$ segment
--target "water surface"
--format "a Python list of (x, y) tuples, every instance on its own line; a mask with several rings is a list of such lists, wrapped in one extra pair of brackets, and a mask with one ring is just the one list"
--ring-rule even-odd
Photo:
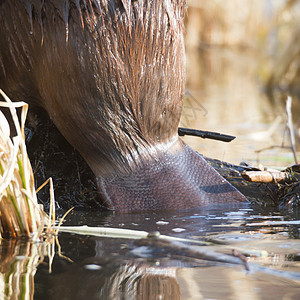
[(183, 212), (152, 212), (137, 214), (125, 214), (78, 212), (68, 215), (66, 225), (75, 225), (86, 224), (90, 226), (101, 226), (151, 231), (158, 231), (162, 234), (200, 241), (210, 241), (211, 245), (199, 246), (200, 251), (231, 255), (233, 249), (240, 254), (244, 254), (249, 264), (249, 270), (242, 264), (238, 265), (211, 260), (207, 258), (190, 258), (188, 248), (193, 244), (183, 243), (186, 247), (179, 252), (171, 248), (165, 251), (159, 246), (140, 246), (132, 239), (87, 236), (65, 233), (59, 234), (59, 240), (64, 257), (55, 255), (52, 265), (52, 274), (49, 274), (48, 265), (44, 263), (38, 266), (34, 284), (36, 299), (284, 299), (300, 299), (300, 264), (299, 220), (297, 211), (272, 211), (248, 206), (238, 207), (224, 206)]

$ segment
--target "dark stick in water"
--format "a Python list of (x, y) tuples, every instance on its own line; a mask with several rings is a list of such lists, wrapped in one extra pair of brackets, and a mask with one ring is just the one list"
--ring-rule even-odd
[(179, 137), (180, 136), (188, 135), (200, 137), (205, 139), (205, 138), (217, 140), (225, 142), (230, 142), (236, 138), (235, 136), (227, 135), (215, 132), (205, 131), (204, 131), (193, 129), (179, 127), (178, 130)]

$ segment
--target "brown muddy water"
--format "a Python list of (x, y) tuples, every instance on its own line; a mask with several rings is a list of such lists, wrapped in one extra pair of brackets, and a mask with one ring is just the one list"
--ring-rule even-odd
[[(61, 232), (58, 237), (60, 248), (56, 242), (51, 244), (16, 242), (0, 242), (0, 299), (188, 299), (300, 299), (300, 250), (299, 231), (300, 225), (298, 209), (281, 210), (274, 208), (265, 209), (241, 203), (241, 206), (213, 206), (185, 211), (153, 212), (125, 214), (90, 211), (77, 211), (69, 214), (64, 225), (88, 226), (140, 230), (196, 241), (210, 242), (202, 245), (186, 242), (158, 243), (156, 239), (141, 241), (133, 239), (65, 233)], [(262, 92), (258, 64), (252, 54), (213, 50), (209, 53), (191, 53), (188, 58), (187, 96), (181, 126), (219, 132), (238, 136), (236, 140), (230, 144), (191, 137), (183, 139), (203, 155), (239, 164), (242, 160), (252, 164), (257, 164), (257, 150), (282, 143), (285, 124), (284, 115), (284, 105), (269, 101)], [(260, 153), (259, 162), (267, 166), (283, 168), (294, 162), (290, 149), (273, 148)], [(300, 117), (295, 104), (293, 112), (295, 120)]]

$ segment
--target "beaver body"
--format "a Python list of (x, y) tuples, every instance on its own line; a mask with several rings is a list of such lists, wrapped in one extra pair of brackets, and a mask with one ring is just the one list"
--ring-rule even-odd
[(233, 202), (246, 201), (243, 196), (213, 170), (202, 157), (191, 149), (179, 139), (177, 132), (183, 101), (185, 77), (185, 57), (183, 35), (183, 20), (186, 2), (181, 0), (144, 1), (132, 0), (1, 0), (0, 5), (0, 86), (12, 100), (21, 100), (43, 107), (65, 138), (80, 152), (95, 174), (100, 195), (108, 208), (124, 211), (156, 209), (187, 208), (218, 202), (222, 203), (228, 199)]

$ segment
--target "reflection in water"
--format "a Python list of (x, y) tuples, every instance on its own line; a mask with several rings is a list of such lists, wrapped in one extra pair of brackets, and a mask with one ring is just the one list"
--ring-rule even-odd
[[(188, 256), (186, 249), (182, 249), (179, 256), (178, 249), (163, 251), (157, 246), (153, 246), (138, 244), (132, 240), (118, 238), (114, 239), (61, 233), (60, 240), (63, 254), (72, 259), (74, 264), (56, 255), (53, 264), (53, 271), (50, 275), (46, 266), (40, 264), (35, 279), (35, 299), (205, 299), (274, 299), (274, 294), (279, 298), (288, 297), (296, 300), (300, 295), (300, 269), (295, 261), (300, 250), (299, 240), (294, 239), (290, 232), (299, 231), (299, 223), (287, 226), (283, 222), (299, 218), (296, 211), (288, 216), (280, 212), (249, 208), (225, 207), (204, 209), (182, 212), (145, 212), (138, 214), (122, 214), (91, 212), (76, 212), (69, 216), (65, 226), (79, 223), (89, 225), (152, 231), (157, 230), (164, 234), (193, 239), (210, 241), (212, 245), (199, 247), (200, 251), (207, 253), (213, 251), (222, 254), (230, 254), (233, 249), (248, 256), (250, 272), (246, 271), (243, 265), (232, 264)], [(269, 221), (282, 221), (281, 225), (266, 226), (264, 222)], [(181, 231), (172, 231), (180, 227)], [(265, 292), (271, 293), (269, 298)]]
[(33, 299), (34, 291), (34, 278), (38, 264), (44, 260), (44, 256), (52, 257), (54, 249), (53, 244), (44, 242), (39, 244), (20, 240), (0, 240), (0, 299)]
[(122, 263), (122, 261), (117, 259), (112, 259), (108, 260), (104, 263), (99, 260), (94, 259), (93, 264), (89, 262), (84, 262), (78, 266), (72, 266), (66, 267), (63, 273), (55, 277), (51, 285), (53, 290), (49, 298), (54, 299), (171, 299), (180, 299), (180, 289), (176, 277), (176, 268), (162, 268), (149, 264), (145, 264)]
[(178, 271), (178, 281), (181, 287), (182, 299), (265, 299), (299, 299), (300, 293), (298, 283), (290, 282), (262, 273), (257, 273), (253, 274), (244, 272), (234, 268), (225, 268), (222, 266), (215, 266), (208, 268), (204, 268), (182, 269)]
[[(53, 244), (34, 244), (21, 241), (1, 241), (0, 251), (1, 291), (0, 299), (32, 299), (36, 299), (211, 299), (274, 299), (275, 294), (278, 298), (289, 297), (296, 300), (300, 295), (300, 271), (298, 263), (300, 250), (299, 235), (299, 215), (297, 211), (271, 211), (243, 206), (237, 207), (225, 204), (223, 208), (212, 207), (182, 212), (145, 212), (138, 214), (121, 214), (93, 212), (75, 212), (69, 215), (65, 226), (81, 223), (89, 225), (152, 231), (157, 230), (164, 234), (196, 240), (203, 240), (210, 243), (205, 246), (174, 244), (168, 245), (156, 240), (138, 240), (78, 235), (63, 233), (59, 236), (62, 252), (70, 261), (59, 255), (54, 256), (51, 274), (48, 264), (41, 263), (43, 256), (47, 256)], [(240, 258), (231, 256), (233, 248), (238, 253), (247, 255), (250, 271), (246, 271), (244, 263)], [(271, 297), (265, 296), (267, 290)]]
[(175, 276), (176, 272), (176, 268), (169, 268), (167, 269), (143, 265), (140, 267), (132, 265), (124, 265), (109, 279), (105, 283), (102, 294), (105, 299), (116, 299), (132, 297), (139, 299), (180, 299), (180, 292), (179, 285)]

